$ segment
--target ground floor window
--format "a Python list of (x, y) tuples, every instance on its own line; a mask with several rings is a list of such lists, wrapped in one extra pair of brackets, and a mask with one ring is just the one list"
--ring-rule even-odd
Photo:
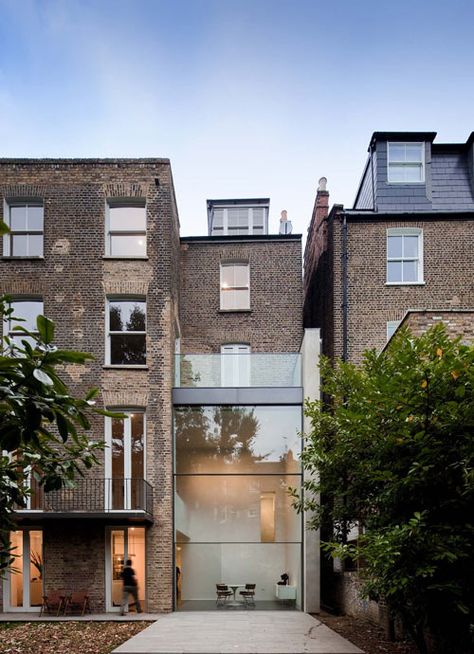
[(42, 601), (44, 576), (43, 549), (43, 531), (36, 529), (27, 529), (11, 532), (10, 539), (14, 560), (6, 580), (6, 586), (5, 609), (13, 611), (34, 611), (41, 607)]
[[(293, 589), (284, 596), (300, 605), (302, 597), (302, 519), (292, 507), (289, 488), (301, 486), (301, 471), (299, 457), (302, 413), (299, 406), (195, 406), (176, 408), (175, 415), (176, 467), (175, 472), (175, 537), (176, 583), (178, 608), (210, 608), (216, 604), (244, 605), (246, 585), (252, 587), (252, 601), (257, 608), (272, 608), (280, 599), (276, 584), (283, 579)], [(218, 586), (228, 586), (231, 594), (219, 596)]]

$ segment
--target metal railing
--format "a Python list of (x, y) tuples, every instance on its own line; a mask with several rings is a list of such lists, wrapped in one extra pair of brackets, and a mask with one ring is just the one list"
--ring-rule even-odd
[(100, 513), (116, 511), (142, 511), (152, 516), (153, 511), (153, 488), (146, 480), (137, 478), (77, 478), (74, 482), (74, 487), (45, 492), (36, 480), (32, 479), (30, 483), (31, 493), (27, 507), (19, 508), (54, 513)]
[(175, 354), (175, 387), (187, 388), (253, 387), (296, 387), (301, 386), (301, 355), (297, 353), (245, 353), (240, 354)]

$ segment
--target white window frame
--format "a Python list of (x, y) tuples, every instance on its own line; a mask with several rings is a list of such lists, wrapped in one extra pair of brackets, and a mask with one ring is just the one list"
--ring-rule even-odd
[[(220, 310), (222, 311), (231, 312), (246, 311), (250, 310), (250, 265), (248, 261), (221, 261), (220, 266)], [(245, 266), (247, 269), (247, 284), (244, 286), (235, 286), (223, 287), (223, 269), (231, 266)], [(248, 294), (248, 299), (246, 307), (232, 308), (223, 308), (223, 293), (233, 290), (246, 290)]]
[[(241, 343), (229, 343), (221, 345), (221, 386), (230, 387), (249, 387), (251, 374), (251, 361), (250, 356), (251, 352), (251, 348), (249, 344)], [(241, 354), (244, 358), (239, 358)]]
[[(409, 285), (424, 285), (423, 244), (423, 230), (420, 228), (414, 228), (402, 227), (400, 228), (388, 228), (386, 232), (386, 285), (392, 286)], [(401, 257), (388, 257), (388, 240), (390, 236), (418, 236), (418, 257), (403, 257), (403, 250)], [(388, 263), (391, 261), (402, 261), (402, 265), (404, 261), (417, 261), (418, 265), (417, 269), (418, 275), (418, 279), (414, 281), (388, 281)]]
[[(246, 234), (251, 235), (266, 235), (268, 231), (268, 206), (240, 205), (234, 205), (236, 206), (227, 207), (217, 206), (213, 208), (211, 231), (211, 236), (218, 236), (223, 235), (228, 236), (237, 235), (235, 230), (229, 230), (229, 209), (246, 209), (248, 218)], [(254, 209), (263, 210), (263, 219), (262, 230), (258, 230), (254, 233), (254, 224), (253, 215)], [(222, 229), (218, 229), (218, 233), (215, 233), (214, 221), (215, 217), (215, 212), (223, 210), (223, 218)]]
[[(14, 331), (12, 326), (11, 315), (6, 319), (4, 319), (4, 335), (8, 336), (14, 343), (18, 343), (19, 347), (22, 347), (21, 343), (21, 339), (29, 339), (26, 335), (19, 331)], [(11, 308), (21, 304), (32, 303), (36, 303), (41, 304), (41, 311), (36, 316), (44, 315), (44, 303), (43, 299), (39, 297), (23, 296), (12, 297), (9, 307)], [(36, 327), (34, 329), (30, 329), (31, 333), (38, 335)], [(17, 318), (22, 318), (23, 316), (20, 311), (18, 313)], [(20, 322), (17, 326), (23, 326), (26, 324)], [(15, 309), (12, 314), (15, 318)]]
[[(11, 217), (10, 212), (13, 207), (25, 207), (28, 213), (28, 206), (37, 207), (41, 207), (43, 210), (43, 230), (11, 231), (3, 236), (3, 256), (8, 257), (15, 257), (29, 259), (40, 259), (44, 258), (44, 204), (42, 200), (33, 200), (13, 200), (9, 201), (5, 200), (3, 204), (4, 208), (4, 212), (3, 212), (5, 224), (11, 229)], [(41, 254), (28, 254), (20, 255), (12, 253), (12, 237), (15, 235), (22, 235), (27, 236), (40, 235), (42, 238)]]
[[(44, 535), (45, 531), (42, 526), (34, 526), (22, 527), (18, 526), (13, 531), (22, 532), (23, 548), (22, 562), (23, 586), (23, 606), (19, 607), (11, 606), (11, 577), (12, 573), (11, 568), (6, 571), (3, 587), (3, 598), (4, 612), (13, 613), (38, 612), (39, 606), (30, 606), (31, 599), (30, 594), (30, 584), (31, 580), (30, 571), (31, 542), (30, 535), (30, 531), (38, 531), (42, 532), (42, 553), (44, 562)], [(42, 588), (43, 594), (45, 581), (43, 571), (42, 584)]]
[[(105, 217), (105, 253), (107, 257), (123, 259), (140, 259), (147, 258), (147, 207), (145, 199), (137, 198), (110, 198), (106, 200)], [(144, 208), (145, 212), (145, 230), (119, 230), (111, 231), (110, 226), (110, 209), (118, 207), (128, 207), (126, 206)], [(145, 248), (143, 254), (135, 255), (122, 255), (112, 254), (111, 249), (111, 235), (143, 236), (145, 243)]]
[[(123, 509), (112, 509), (112, 501), (111, 488), (108, 480), (112, 479), (112, 418), (105, 416), (105, 442), (106, 448), (104, 465), (105, 491), (104, 496), (106, 512), (130, 512), (132, 509), (135, 513), (141, 510), (131, 508), (131, 485), (126, 485), (124, 495), (124, 505)], [(126, 414), (127, 418), (123, 419), (124, 425), (124, 479), (132, 479), (131, 434), (131, 422), (130, 417), (139, 413), (143, 415), (143, 435), (144, 439), (143, 448), (143, 480), (146, 481), (146, 461), (147, 429), (146, 410), (143, 408), (119, 408), (115, 407), (109, 410), (114, 410), (122, 414)]]
[[(389, 184), (425, 184), (425, 142), (387, 142), (387, 179)], [(401, 146), (405, 146), (405, 151), (407, 145), (413, 146), (416, 145), (420, 146), (421, 152), (421, 161), (407, 161), (406, 159), (403, 161), (393, 161), (390, 157), (390, 145)], [(415, 166), (413, 165), (421, 166), (421, 179), (416, 181), (406, 180), (392, 180), (390, 174), (393, 167), (402, 168), (405, 166)]]
[(398, 328), (401, 323), (401, 320), (394, 320), (392, 321), (387, 321), (386, 324), (386, 341), (388, 342), (392, 337)]
[[(147, 366), (146, 360), (147, 352), (146, 346), (147, 336), (147, 301), (146, 297), (140, 296), (108, 296), (106, 299), (105, 332), (106, 337), (105, 346), (105, 365), (120, 368), (146, 368)], [(143, 302), (145, 305), (145, 331), (135, 331), (131, 332), (125, 331), (110, 331), (110, 303), (119, 302), (121, 301), (136, 302)], [(145, 335), (145, 364), (128, 364), (124, 363), (116, 364), (111, 364), (111, 340), (110, 336), (113, 334), (126, 334)]]

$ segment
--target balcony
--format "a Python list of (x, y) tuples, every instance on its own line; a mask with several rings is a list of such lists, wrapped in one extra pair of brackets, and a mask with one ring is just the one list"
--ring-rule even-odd
[(238, 354), (177, 354), (175, 362), (175, 388), (227, 388), (231, 387), (248, 388), (252, 387), (269, 388), (295, 388), (301, 386), (301, 355), (297, 353), (240, 353)]
[(31, 480), (31, 494), (28, 500), (28, 506), (17, 510), (22, 517), (30, 516), (78, 518), (93, 517), (104, 517), (133, 518), (151, 521), (153, 510), (153, 487), (146, 481), (142, 479), (118, 478), (76, 478), (74, 487), (45, 492), (36, 480)]

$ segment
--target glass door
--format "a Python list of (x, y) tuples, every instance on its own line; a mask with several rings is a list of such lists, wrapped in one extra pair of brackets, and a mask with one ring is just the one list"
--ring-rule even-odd
[[(145, 579), (145, 527), (133, 527), (129, 528), (117, 528), (109, 529), (107, 533), (106, 568), (106, 604), (108, 612), (119, 612), (122, 598), (122, 586), (121, 571), (126, 561), (130, 558), (138, 583), (138, 591), (140, 602), (144, 607), (146, 586)], [(128, 609), (134, 610), (133, 606)]]
[(106, 490), (105, 494), (106, 502), (105, 510), (145, 510), (145, 491), (144, 487), (145, 465), (145, 413), (138, 412), (126, 412), (127, 416), (125, 419), (114, 419), (106, 418), (106, 443), (107, 447), (105, 464)]
[(43, 534), (41, 530), (30, 529), (11, 532), (10, 539), (14, 561), (9, 571), (5, 588), (5, 611), (18, 611), (23, 612), (38, 611), (42, 604), (43, 586)]

